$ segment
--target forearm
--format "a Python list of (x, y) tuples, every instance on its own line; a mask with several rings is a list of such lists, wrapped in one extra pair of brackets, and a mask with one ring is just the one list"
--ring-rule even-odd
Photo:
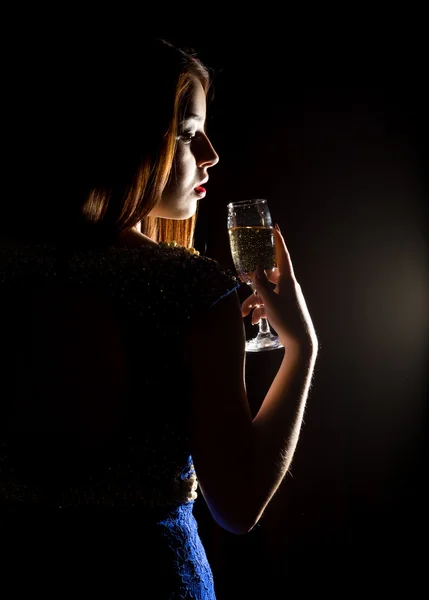
[(254, 486), (253, 496), (256, 502), (255, 513), (261, 514), (285, 476), (293, 458), (300, 432), (307, 398), (311, 383), (318, 348), (312, 345), (304, 348), (287, 349), (279, 370), (261, 406), (252, 423), (253, 446), (252, 467)]

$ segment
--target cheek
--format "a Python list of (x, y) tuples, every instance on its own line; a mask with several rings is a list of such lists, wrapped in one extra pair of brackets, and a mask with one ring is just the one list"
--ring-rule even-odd
[(193, 158), (189, 148), (178, 150), (173, 164), (172, 172), (173, 180), (175, 180), (177, 185), (185, 184), (194, 177)]

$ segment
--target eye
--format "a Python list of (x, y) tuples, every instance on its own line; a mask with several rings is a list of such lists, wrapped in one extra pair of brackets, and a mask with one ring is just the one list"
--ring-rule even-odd
[(196, 135), (194, 131), (187, 130), (182, 132), (179, 137), (185, 144), (190, 144), (191, 142), (195, 137), (195, 135)]

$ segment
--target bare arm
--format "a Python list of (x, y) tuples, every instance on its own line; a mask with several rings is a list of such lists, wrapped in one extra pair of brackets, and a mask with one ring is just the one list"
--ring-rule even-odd
[(245, 358), (244, 345), (245, 341), (241, 307), (236, 293), (220, 301), (205, 317), (195, 324), (187, 339), (186, 350), (192, 383), (193, 457), (200, 486), (212, 515), (222, 527), (233, 533), (246, 533), (256, 524), (285, 475), (290, 464), (296, 447), (317, 353), (317, 342), (300, 288), (295, 279), (288, 255), (284, 255), (276, 275), (277, 292), (272, 292), (266, 278), (256, 285), (267, 312), (287, 350), (279, 370), (256, 416), (252, 421), (246, 393), (244, 373)]
[(259, 411), (253, 420), (253, 471), (258, 474), (258, 490), (255, 490), (255, 496), (258, 497), (256, 521), (261, 517), (265, 508), (271, 499), (287, 472), (291, 464), (297, 444), (302, 424), (304, 412), (310, 386), (316, 358), (316, 351), (310, 347), (301, 347), (293, 350), (289, 349), (269, 390)]

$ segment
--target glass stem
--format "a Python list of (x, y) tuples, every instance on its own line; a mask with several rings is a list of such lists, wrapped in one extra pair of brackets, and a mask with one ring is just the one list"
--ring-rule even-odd
[(270, 333), (270, 330), (268, 320), (265, 318), (261, 318), (259, 322), (259, 334), (265, 334)]
[[(271, 332), (267, 318), (263, 317), (262, 316), (259, 322), (259, 330), (258, 335), (269, 334), (271, 334)], [(257, 292), (252, 283), (249, 283), (254, 295), (257, 296)]]

